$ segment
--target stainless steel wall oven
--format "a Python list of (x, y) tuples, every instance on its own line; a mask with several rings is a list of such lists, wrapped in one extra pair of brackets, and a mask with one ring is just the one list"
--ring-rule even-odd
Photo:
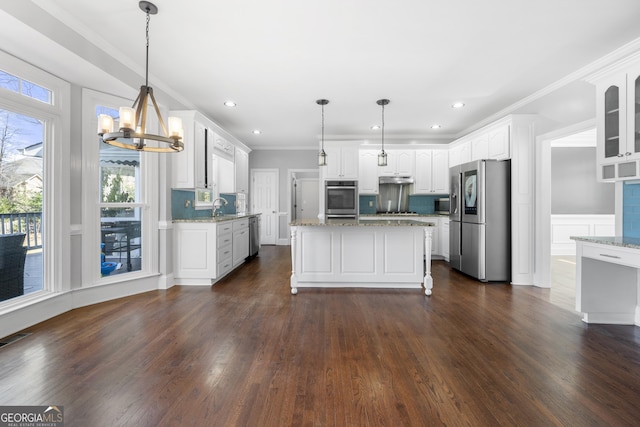
[(357, 181), (343, 181), (327, 180), (325, 183), (325, 216), (328, 218), (357, 218), (359, 205), (358, 200), (359, 198)]

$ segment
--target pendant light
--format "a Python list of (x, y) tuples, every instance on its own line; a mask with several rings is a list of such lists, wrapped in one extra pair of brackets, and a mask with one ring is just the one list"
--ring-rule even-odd
[(324, 99), (320, 99), (315, 102), (321, 106), (322, 114), (322, 122), (321, 145), (321, 149), (318, 156), (318, 166), (327, 166), (327, 156), (324, 150), (324, 106), (328, 104), (330, 100)]
[[(167, 130), (151, 88), (148, 83), (149, 67), (149, 29), (150, 15), (156, 15), (159, 9), (153, 4), (147, 1), (139, 1), (139, 8), (146, 13), (146, 65), (145, 84), (140, 87), (140, 91), (132, 107), (119, 107), (119, 131), (114, 133), (114, 118), (105, 114), (100, 114), (98, 118), (98, 134), (104, 143), (121, 148), (140, 151), (161, 152), (178, 152), (184, 149), (182, 138), (183, 132), (181, 119), (176, 117), (168, 117), (169, 130)], [(164, 135), (146, 133), (147, 119), (147, 108), (151, 101)], [(152, 146), (146, 145), (145, 140), (151, 140), (159, 142), (158, 146)]]
[(389, 104), (390, 100), (388, 99), (379, 99), (376, 103), (382, 107), (382, 116), (381, 133), (381, 137), (382, 147), (381, 151), (378, 155), (378, 166), (387, 166), (387, 154), (384, 149), (384, 109), (385, 105)]

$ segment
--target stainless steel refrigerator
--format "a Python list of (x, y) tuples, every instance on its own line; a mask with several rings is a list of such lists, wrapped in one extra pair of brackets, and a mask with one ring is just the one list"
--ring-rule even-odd
[(450, 266), (482, 281), (511, 281), (511, 179), (510, 160), (478, 160), (450, 168)]

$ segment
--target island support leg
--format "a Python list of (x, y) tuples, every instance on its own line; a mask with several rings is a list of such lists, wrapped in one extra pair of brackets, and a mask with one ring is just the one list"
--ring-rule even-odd
[(297, 237), (297, 231), (295, 227), (291, 227), (291, 254), (292, 272), (290, 280), (291, 292), (293, 295), (297, 294), (297, 286), (296, 265), (296, 260), (297, 240), (296, 235)]
[(424, 279), (425, 295), (430, 296), (432, 293), (433, 284), (433, 280), (431, 274), (431, 255), (432, 237), (432, 233), (430, 227), (425, 227), (424, 230), (425, 239), (424, 240), (425, 266), (425, 274)]

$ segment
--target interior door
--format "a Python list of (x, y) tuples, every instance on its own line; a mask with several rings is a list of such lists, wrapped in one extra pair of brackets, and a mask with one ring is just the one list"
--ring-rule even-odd
[(278, 202), (277, 198), (278, 182), (278, 171), (273, 169), (253, 169), (251, 172), (251, 183), (252, 187), (250, 194), (252, 201), (252, 212), (261, 214), (260, 240), (262, 244), (268, 244), (275, 245), (277, 233), (277, 209)]
[(313, 219), (318, 217), (319, 211), (319, 184), (318, 179), (308, 179), (298, 179), (296, 183), (296, 198), (295, 196), (296, 211), (295, 218), (299, 220), (304, 219)]

